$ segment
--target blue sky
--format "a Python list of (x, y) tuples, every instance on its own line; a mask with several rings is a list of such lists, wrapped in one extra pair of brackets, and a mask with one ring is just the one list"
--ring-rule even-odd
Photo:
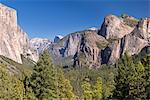
[(125, 13), (129, 15), (133, 16), (137, 18), (146, 17), (150, 17), (150, 0), (0, 0), (0, 2), (11, 7), (16, 9), (18, 13), (18, 22), (19, 24), (25, 32), (27, 32), (30, 38), (37, 37), (48, 38), (52, 40), (53, 40), (54, 36), (60, 34), (58, 35), (63, 35), (63, 36), (72, 32), (83, 30), (90, 27), (100, 27), (102, 23), (105, 16), (109, 14), (121, 15), (121, 14)]

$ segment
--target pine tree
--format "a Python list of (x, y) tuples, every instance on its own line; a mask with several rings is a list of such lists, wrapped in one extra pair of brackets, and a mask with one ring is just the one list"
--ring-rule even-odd
[(92, 90), (90, 82), (89, 84), (89, 79), (87, 77), (82, 83), (81, 87), (83, 92), (82, 96), (82, 100), (92, 100)]
[(9, 73), (8, 72), (6, 68), (6, 66), (1, 67), (0, 65), (0, 100), (23, 100), (24, 98), (24, 91), (25, 93), (24, 88), (24, 86), (22, 82), (18, 79)]
[(119, 99), (123, 99), (127, 98), (128, 95), (129, 97), (129, 82), (127, 78), (129, 73), (129, 66), (132, 66), (133, 65), (131, 61), (132, 61), (130, 57), (126, 56), (128, 55), (126, 53), (125, 55), (119, 63), (118, 68), (118, 74), (115, 79), (116, 84), (116, 88), (113, 95), (114, 95), (115, 98)]
[(63, 69), (58, 68), (57, 72), (58, 76), (58, 90), (59, 98), (61, 98), (61, 100), (75, 100), (76, 97), (75, 96), (73, 92), (73, 89), (71, 85), (69, 80), (66, 79), (62, 70)]
[(145, 72), (144, 67), (139, 61), (137, 64), (132, 64), (134, 65), (130, 66), (129, 71), (128, 77), (127, 77), (129, 84), (129, 96), (130, 96), (136, 99), (140, 99), (144, 98), (145, 85), (145, 81), (144, 77), (145, 75), (144, 70)]
[(126, 54), (124, 58), (123, 58), (121, 63), (119, 64), (118, 69), (118, 75), (116, 77), (116, 81), (115, 79), (116, 85), (116, 90), (114, 92), (114, 97), (118, 99), (141, 99), (143, 98), (144, 90), (144, 86), (145, 88), (144, 84), (145, 82), (144, 75), (145, 77), (144, 68), (140, 62), (139, 62), (135, 64), (133, 62), (132, 58), (127, 55)]
[(111, 98), (113, 94), (113, 89), (114, 91), (115, 87), (114, 75), (111, 71), (110, 73), (106, 73), (108, 74), (106, 75), (104, 81), (103, 79), (103, 83), (102, 87), (104, 88), (102, 88), (103, 100), (106, 100), (110, 97)]
[(149, 99), (150, 97), (150, 56), (147, 56), (141, 60), (142, 63), (145, 69), (145, 76), (146, 84), (145, 88), (146, 98)]
[(25, 94), (24, 99), (27, 100), (37, 100), (37, 98), (36, 98), (34, 93), (33, 92), (32, 87), (29, 85), (31, 85), (30, 82), (30, 76), (26, 76), (24, 80), (24, 82)]
[(24, 92), (25, 94), (24, 86), (23, 82), (22, 82), (18, 79), (15, 77), (13, 77), (11, 81), (12, 88), (12, 92), (11, 97), (12, 98), (15, 100), (23, 100), (24, 98)]
[(7, 66), (0, 66), (0, 100), (10, 100), (11, 98), (11, 94), (13, 91), (12, 92), (12, 87), (11, 80), (5, 68), (2, 68)]
[(39, 62), (38, 60), (36, 67), (35, 65), (34, 71), (31, 77), (31, 86), (33, 90), (33, 91), (38, 99), (43, 100), (51, 99), (54, 100), (58, 99), (57, 86), (57, 82), (56, 69), (53, 64), (49, 54), (48, 51), (49, 50), (45, 50), (41, 56), (40, 55)]
[(100, 77), (98, 77), (96, 82), (93, 88), (93, 98), (94, 100), (98, 100), (102, 99), (102, 78)]

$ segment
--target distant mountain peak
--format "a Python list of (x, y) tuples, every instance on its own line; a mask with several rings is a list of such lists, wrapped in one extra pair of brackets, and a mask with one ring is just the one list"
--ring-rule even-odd
[(54, 39), (54, 43), (58, 43), (63, 37), (62, 35), (56, 35)]
[(30, 43), (32, 47), (36, 50), (38, 54), (40, 54), (47, 48), (49, 48), (47, 47), (53, 43), (48, 39), (46, 38), (34, 38), (30, 40)]
[(99, 30), (95, 27), (91, 27), (86, 30), (89, 30), (95, 31)]

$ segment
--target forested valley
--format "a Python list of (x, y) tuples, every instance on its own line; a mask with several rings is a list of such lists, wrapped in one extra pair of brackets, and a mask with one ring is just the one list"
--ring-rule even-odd
[(111, 99), (118, 100), (141, 100), (145, 99), (145, 100), (150, 98), (150, 58), (149, 56), (139, 57), (140, 56), (133, 57), (129, 57), (127, 54), (114, 65), (103, 65), (98, 69), (89, 69), (88, 66), (79, 67), (73, 68), (75, 67), (69, 68), (64, 68), (61, 66), (55, 66), (47, 50), (45, 50), (39, 59), (37, 63), (33, 68), (32, 73), (24, 75), (21, 78), (16, 76), (11, 75), (8, 71), (5, 65), (1, 61), (0, 70), (0, 99), (3, 100), (107, 100)]

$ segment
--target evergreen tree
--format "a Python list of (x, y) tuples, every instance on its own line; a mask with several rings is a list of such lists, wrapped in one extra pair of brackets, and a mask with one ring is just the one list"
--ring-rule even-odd
[(145, 77), (144, 68), (140, 62), (139, 62), (135, 64), (133, 62), (132, 58), (127, 56), (126, 54), (124, 58), (123, 58), (121, 63), (119, 64), (118, 69), (118, 75), (116, 77), (116, 81), (115, 79), (116, 85), (116, 89), (114, 93), (114, 97), (115, 97), (119, 99), (139, 99), (143, 98), (144, 90), (144, 84), (145, 82), (144, 75)]
[(82, 83), (81, 87), (83, 92), (82, 96), (82, 100), (92, 100), (92, 90), (90, 82), (89, 84), (89, 79), (87, 77)]
[[(108, 73), (107, 71), (107, 75), (104, 77), (103, 82), (102, 88), (103, 100), (107, 100), (107, 99), (112, 97), (113, 93), (113, 91), (115, 88), (114, 74), (112, 72)], [(106, 73), (105, 72), (105, 74), (106, 74)]]
[(10, 100), (11, 98), (11, 94), (13, 91), (12, 92), (12, 87), (11, 80), (6, 70), (7, 69), (2, 68), (6, 66), (1, 67), (3, 66), (0, 66), (0, 100), (3, 100), (1, 99), (6, 100)]
[(36, 98), (34, 93), (33, 92), (32, 88), (30, 84), (30, 77), (28, 76), (26, 76), (24, 80), (24, 84), (25, 92), (25, 100), (37, 100), (37, 98)]
[(40, 55), (39, 62), (38, 60), (36, 67), (35, 65), (34, 71), (31, 77), (31, 86), (33, 90), (33, 91), (38, 99), (43, 100), (47, 100), (47, 99), (51, 100), (55, 100), (58, 99), (57, 86), (58, 83), (57, 82), (56, 69), (52, 63), (52, 61), (48, 52), (48, 50), (45, 50), (41, 56)]
[(136, 99), (140, 99), (144, 98), (145, 85), (145, 81), (144, 77), (145, 75), (144, 70), (145, 72), (144, 67), (139, 61), (137, 64), (132, 64), (134, 65), (130, 66), (129, 71), (128, 77), (127, 77), (129, 84), (129, 96), (130, 96)]
[(62, 70), (63, 69), (58, 68), (58, 72), (57, 70), (58, 76), (58, 90), (59, 98), (62, 100), (75, 100), (75, 96), (73, 92), (72, 93), (73, 89), (70, 83), (70, 81), (66, 79)]
[(146, 98), (149, 99), (150, 97), (150, 56), (145, 56), (147, 57), (144, 57), (141, 61), (145, 69), (145, 76), (146, 84), (145, 88)]
[(96, 82), (93, 88), (93, 98), (94, 100), (98, 100), (102, 99), (102, 78), (100, 77), (98, 77)]
[(23, 82), (22, 82), (16, 78), (14, 76), (11, 80), (12, 90), (11, 94), (12, 92), (11, 97), (12, 98), (15, 100), (23, 100), (24, 98), (24, 92), (25, 94), (24, 86)]
[(6, 66), (0, 66), (0, 100), (23, 100), (24, 98), (24, 91), (25, 93), (24, 88), (24, 86), (22, 82), (18, 79), (12, 75), (10, 75), (6, 69)]

